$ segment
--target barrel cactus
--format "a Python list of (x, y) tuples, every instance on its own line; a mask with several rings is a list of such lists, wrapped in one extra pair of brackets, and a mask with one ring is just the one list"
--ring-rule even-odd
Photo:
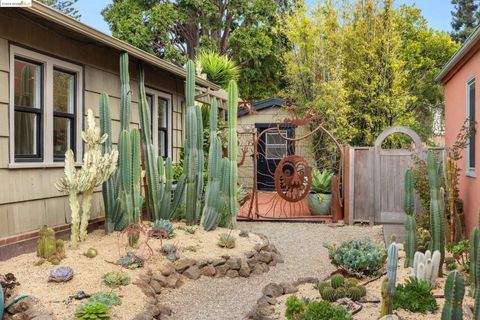
[(356, 301), (360, 300), (360, 299), (362, 296), (362, 290), (358, 287), (351, 287), (347, 289), (346, 294), (351, 300)]
[(331, 286), (336, 289), (342, 286), (343, 286), (345, 278), (340, 274), (335, 274), (330, 278)]
[(335, 290), (335, 289), (331, 287), (327, 287), (323, 289), (323, 293), (321, 295), (322, 299), (332, 302), (336, 301)]
[(445, 285), (445, 303), (442, 311), (441, 320), (459, 320), (463, 319), (463, 310), (462, 305), (464, 296), (465, 288), (464, 280), (463, 276), (456, 270), (449, 273)]
[(43, 226), (39, 232), (39, 239), (37, 243), (37, 256), (46, 260), (54, 264), (58, 264), (65, 256), (65, 250), (63, 241), (55, 239), (55, 233), (53, 229)]

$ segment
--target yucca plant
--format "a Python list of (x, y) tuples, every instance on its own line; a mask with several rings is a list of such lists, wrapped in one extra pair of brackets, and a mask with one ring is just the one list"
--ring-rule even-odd
[(202, 74), (205, 74), (207, 79), (212, 82), (226, 89), (231, 80), (238, 80), (240, 70), (236, 63), (229, 59), (226, 55), (224, 56), (220, 55), (215, 52), (211, 51), (203, 51), (197, 58), (196, 64), (198, 64)]

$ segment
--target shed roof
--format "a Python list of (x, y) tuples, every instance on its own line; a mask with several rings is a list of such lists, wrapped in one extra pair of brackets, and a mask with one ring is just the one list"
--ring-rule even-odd
[[(252, 109), (256, 111), (272, 107), (282, 107), (284, 106), (286, 101), (284, 99), (276, 97), (272, 97), (270, 98), (252, 103)], [(244, 108), (243, 108), (238, 111), (238, 116), (244, 116), (248, 114), (249, 114), (249, 110)]]
[(445, 65), (440, 72), (435, 78), (436, 81), (447, 82), (449, 78), (455, 74), (458, 70), (480, 47), (480, 25), (478, 25), (465, 41), (453, 56), (449, 60)]

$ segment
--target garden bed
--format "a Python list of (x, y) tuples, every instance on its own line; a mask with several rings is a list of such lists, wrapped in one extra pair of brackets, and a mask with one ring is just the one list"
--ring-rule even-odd
[[(277, 256), (281, 259), (274, 246), (269, 244), (266, 238), (249, 232), (247, 237), (239, 236), (240, 231), (233, 229), (232, 234), (236, 239), (235, 249), (220, 248), (217, 244), (220, 235), (231, 231), (221, 228), (208, 232), (196, 227), (193, 235), (182, 228), (186, 226), (182, 223), (174, 223), (175, 231), (175, 237), (171, 239), (159, 239), (149, 238), (147, 247), (143, 235), (140, 240), (141, 248), (135, 252), (147, 258), (143, 267), (132, 270), (123, 268), (115, 263), (120, 257), (125, 255), (128, 248), (126, 248), (127, 237), (117, 232), (106, 236), (103, 231), (98, 230), (90, 234), (87, 241), (81, 244), (78, 250), (66, 249), (66, 258), (60, 261), (60, 265), (55, 266), (48, 262), (36, 266), (39, 259), (35, 253), (25, 254), (0, 263), (0, 274), (13, 273), (21, 284), (15, 290), (14, 294), (30, 295), (36, 298), (58, 319), (72, 319), (76, 309), (84, 302), (69, 298), (81, 290), (87, 293), (93, 293), (99, 291), (112, 291), (118, 294), (122, 301), (121, 305), (113, 308), (111, 315), (113, 319), (132, 319), (139, 313), (144, 310), (149, 300), (144, 289), (138, 282), (145, 278), (145, 274), (153, 274), (159, 271), (160, 266), (169, 265), (176, 267), (182, 264), (195, 265), (199, 267), (212, 265), (214, 261), (220, 265), (229, 264), (228, 260), (240, 258), (239, 263), (250, 259), (248, 275), (254, 274), (255, 265), (253, 259), (263, 266), (274, 265), (263, 262), (254, 258), (262, 255), (268, 247), (273, 256)], [(129, 274), (131, 280), (129, 285), (111, 289), (102, 283), (104, 274), (112, 271), (123, 271)], [(47, 282), (49, 271), (60, 266), (68, 266), (73, 269), (74, 275), (72, 280), (62, 283)], [(159, 252), (163, 244), (176, 244), (181, 259), (172, 264)], [(193, 279), (197, 278), (182, 274), (187, 270), (182, 267), (175, 271), (178, 282), (174, 284), (180, 286), (188, 278)], [(83, 255), (91, 247), (98, 249), (98, 255), (91, 259)], [(269, 267), (262, 267), (263, 272), (268, 271)], [(215, 272), (210, 272), (209, 276), (215, 276)], [(238, 270), (235, 275), (239, 277)]]
[[(366, 283), (367, 295), (355, 303), (361, 310), (353, 315), (353, 320), (362, 320), (379, 319), (381, 316), (381, 286), (384, 275), (377, 279), (371, 278), (360, 279), (359, 283)], [(404, 310), (395, 310), (394, 312), (401, 320), (435, 320), (440, 318), (444, 302), (444, 287), (448, 271), (444, 270), (444, 278), (437, 278), (435, 287), (432, 291), (436, 298), (439, 308), (435, 313), (415, 313)], [(302, 298), (302, 297), (314, 300), (322, 300), (319, 292), (312, 283), (301, 283), (296, 287), (297, 291), (293, 295)], [(274, 302), (274, 312), (270, 317), (274, 319), (286, 319), (285, 315), (287, 298), (293, 294), (284, 294), (279, 296), (275, 299), (270, 301)], [(412, 268), (403, 268), (404, 258), (404, 252), (400, 250), (397, 272), (397, 284), (404, 283), (410, 276)], [(465, 291), (466, 293), (463, 301), (464, 311), (464, 319), (472, 319), (468, 317), (471, 312), (467, 308), (473, 309), (474, 299), (468, 294), (470, 289), (467, 285)]]

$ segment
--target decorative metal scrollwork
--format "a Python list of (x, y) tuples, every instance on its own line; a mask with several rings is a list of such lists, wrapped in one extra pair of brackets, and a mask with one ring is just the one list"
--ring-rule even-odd
[(290, 202), (297, 202), (305, 198), (310, 191), (312, 182), (312, 169), (305, 159), (297, 155), (290, 155), (282, 159), (279, 163), (274, 173), (275, 188), (280, 197)]

